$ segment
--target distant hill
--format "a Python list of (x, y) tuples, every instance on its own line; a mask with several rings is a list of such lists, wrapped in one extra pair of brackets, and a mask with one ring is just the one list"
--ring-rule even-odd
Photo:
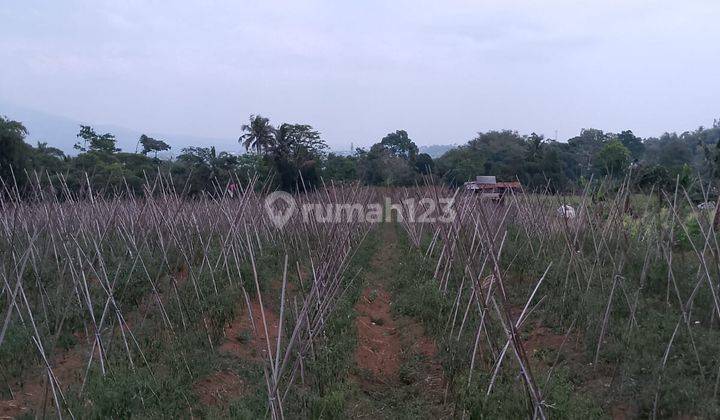
[[(419, 146), (419, 153), (426, 153), (430, 155), (433, 159), (438, 158), (443, 155), (447, 151), (452, 149), (458, 147), (458, 145), (441, 145)], [(342, 156), (349, 156), (355, 153), (354, 151), (344, 150), (338, 151), (333, 149), (332, 153)]]
[(116, 136), (118, 147), (124, 151), (135, 152), (140, 134), (145, 134), (165, 141), (172, 146), (171, 155), (177, 155), (182, 148), (190, 146), (208, 147), (213, 146), (220, 150), (237, 153), (245, 151), (235, 138), (226, 139), (199, 137), (190, 135), (144, 132), (137, 131), (116, 125), (98, 124), (87, 121), (80, 121), (35, 110), (16, 106), (0, 102), (0, 115), (21, 122), (28, 130), (27, 142), (34, 145), (39, 141), (47, 142), (51, 146), (56, 147), (69, 154), (76, 154), (73, 146), (77, 141), (77, 135), (80, 125), (90, 125), (99, 133), (110, 133)]
[(423, 146), (419, 146), (419, 153), (426, 153), (430, 155), (433, 159), (441, 157), (445, 153), (450, 150), (457, 147), (457, 145), (437, 145)]
[[(190, 146), (208, 147), (214, 146), (219, 150), (240, 154), (245, 152), (244, 148), (237, 142), (237, 138), (219, 138), (201, 137), (188, 135), (147, 132), (142, 132), (116, 125), (95, 123), (90, 121), (81, 121), (36, 110), (18, 106), (0, 101), (0, 115), (21, 122), (28, 129), (27, 143), (34, 145), (39, 141), (46, 142), (51, 146), (56, 147), (73, 156), (77, 151), (72, 147), (78, 140), (76, 136), (80, 125), (90, 125), (99, 133), (110, 133), (116, 136), (118, 147), (127, 152), (135, 152), (140, 134), (145, 134), (165, 141), (173, 147), (169, 156), (177, 156), (182, 148)], [(419, 146), (419, 152), (428, 154), (433, 158), (437, 158), (458, 145), (432, 145), (430, 146)], [(333, 153), (345, 156), (353, 153), (349, 151), (333, 151)]]

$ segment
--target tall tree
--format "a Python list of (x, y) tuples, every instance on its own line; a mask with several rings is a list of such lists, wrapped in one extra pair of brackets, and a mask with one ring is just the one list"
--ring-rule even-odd
[(10, 120), (4, 117), (0, 116), (0, 178), (8, 182), (12, 182), (12, 173), (20, 183), (24, 176), (23, 172), (27, 167), (30, 148), (24, 141), (27, 131), (23, 124), (19, 122)]
[(32, 150), (31, 157), (32, 167), (37, 170), (43, 172), (47, 171), (52, 176), (59, 172), (62, 172), (62, 168), (65, 158), (65, 154), (58, 148), (48, 146), (48, 142), (37, 142), (37, 146)]
[(409, 160), (414, 161), (418, 153), (418, 148), (414, 142), (409, 138), (407, 132), (404, 130), (398, 130), (393, 133), (390, 133), (383, 138), (380, 143), (389, 150), (392, 155)]
[[(319, 179), (318, 167), (317, 163), (323, 155), (327, 145), (320, 137), (320, 133), (308, 125), (283, 123), (275, 132), (274, 143), (267, 150), (269, 156), (273, 161), (280, 178), (282, 189), (291, 190), (299, 186), (300, 181), (307, 186), (315, 185)], [(298, 180), (298, 176), (302, 176), (302, 180)]]
[(638, 160), (642, 158), (645, 148), (642, 139), (634, 135), (634, 133), (630, 130), (625, 130), (617, 135), (617, 139), (630, 151), (632, 159)]
[(149, 152), (154, 152), (154, 157), (157, 158), (158, 152), (163, 151), (169, 150), (172, 148), (165, 141), (152, 138), (142, 134), (140, 137), (139, 142), (142, 146), (142, 154), (146, 156)]
[(422, 174), (429, 174), (433, 172), (434, 166), (434, 162), (432, 158), (428, 153), (422, 153), (417, 156), (415, 163), (415, 166), (417, 171)]
[(630, 162), (631, 153), (619, 140), (615, 139), (610, 141), (605, 144), (597, 155), (596, 165), (603, 174), (615, 176), (620, 176), (624, 174)]
[(416, 168), (413, 162), (409, 160), (402, 154), (397, 154), (380, 142), (372, 146), (369, 151), (356, 154), (359, 160), (358, 169), (362, 179), (368, 184), (373, 185), (412, 185), (416, 177)]
[(542, 153), (542, 147), (545, 142), (545, 139), (543, 135), (539, 135), (534, 132), (527, 138), (528, 154), (528, 158), (534, 160), (539, 159)]
[(107, 133), (100, 135), (96, 133), (94, 129), (90, 126), (81, 125), (80, 132), (76, 135), (82, 141), (78, 141), (74, 146), (75, 149), (83, 152), (90, 151), (101, 152), (111, 154), (120, 151), (120, 149), (115, 147), (116, 143), (116, 139), (114, 135)]
[(596, 156), (602, 148), (605, 142), (609, 140), (609, 136), (599, 129), (587, 128), (582, 128), (579, 136), (568, 139), (568, 144), (580, 165), (579, 172), (581, 176), (589, 177), (591, 173)]
[(248, 124), (243, 124), (241, 128), (243, 132), (238, 141), (242, 143), (247, 150), (253, 149), (259, 153), (273, 146), (275, 142), (275, 128), (269, 123), (269, 119), (258, 115), (251, 115)]
[(310, 125), (284, 123), (276, 130), (274, 142), (268, 149), (269, 153), (275, 157), (281, 157), (290, 159), (294, 159), (300, 157), (298, 155), (305, 151), (314, 156), (320, 155), (327, 146), (320, 138), (320, 133), (312, 128)]

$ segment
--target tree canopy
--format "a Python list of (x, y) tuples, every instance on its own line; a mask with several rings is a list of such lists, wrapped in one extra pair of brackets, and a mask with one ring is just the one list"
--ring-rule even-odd
[(581, 189), (588, 180), (605, 178), (620, 179), (629, 173), (636, 188), (644, 190), (670, 188), (676, 180), (691, 186), (696, 178), (708, 182), (720, 178), (720, 121), (715, 120), (712, 127), (679, 133), (664, 133), (657, 137), (639, 138), (630, 129), (615, 133), (589, 128), (564, 142), (548, 139), (536, 133), (526, 135), (510, 130), (480, 132), (464, 144), (452, 148), (436, 159), (421, 152), (406, 130), (393, 130), (366, 148), (359, 148), (347, 154), (330, 153), (321, 133), (310, 125), (302, 123), (281, 123), (276, 126), (260, 115), (251, 115), (238, 140), (248, 153), (240, 155), (217, 150), (213, 147), (193, 146), (183, 148), (176, 158), (158, 159), (158, 153), (172, 149), (168, 142), (145, 135), (139, 136), (137, 153), (126, 153), (117, 148), (115, 136), (110, 133), (99, 134), (90, 126), (80, 125), (75, 146), (78, 155), (70, 156), (42, 141), (33, 146), (25, 142), (27, 131), (21, 122), (0, 117), (0, 178), (8, 185), (24, 186), (33, 170), (43, 173), (49, 182), (62, 181), (76, 191), (89, 189), (111, 193), (122, 191), (142, 193), (143, 181), (160, 173), (171, 176), (173, 184), (190, 194), (200, 194), (206, 191), (222, 191), (230, 184), (258, 175), (287, 191), (311, 189), (321, 184), (321, 179), (336, 182), (360, 182), (368, 185), (407, 186), (422, 182), (422, 177), (433, 176), (457, 187), (479, 175), (494, 175), (503, 181), (519, 180), (527, 189), (566, 192)]
[(142, 154), (146, 156), (151, 152), (154, 152), (154, 156), (157, 157), (158, 152), (166, 151), (171, 149), (171, 146), (166, 143), (165, 141), (152, 138), (142, 134), (139, 140), (139, 143), (142, 147)]

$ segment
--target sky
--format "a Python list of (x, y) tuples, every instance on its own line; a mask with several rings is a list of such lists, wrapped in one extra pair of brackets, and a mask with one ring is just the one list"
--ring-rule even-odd
[(404, 129), (418, 145), (465, 143), (481, 130), (512, 129), (526, 135), (533, 131), (562, 141), (590, 127), (616, 132), (627, 128), (644, 137), (708, 126), (720, 115), (720, 2), (715, 0), (655, 1), (518, 1), (401, 0), (393, 1), (140, 1), (61, 1), (3, 0), (0, 12), (0, 101), (78, 120), (120, 126), (143, 132), (177, 133), (212, 138), (237, 138), (249, 114), (262, 114), (278, 125), (283, 122), (312, 124), (335, 150), (371, 145), (393, 130)]

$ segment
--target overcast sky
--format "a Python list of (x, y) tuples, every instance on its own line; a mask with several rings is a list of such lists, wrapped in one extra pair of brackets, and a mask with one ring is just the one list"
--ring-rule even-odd
[(720, 1), (475, 1), (239, 1), (56, 1), (3, 0), (0, 14), (0, 100), (80, 120), (114, 124), (145, 132), (179, 133), (210, 137), (236, 137), (250, 113), (260, 113), (275, 122), (302, 122), (315, 126), (334, 149), (375, 143), (387, 132), (405, 128), (418, 145), (464, 143), (478, 131), (507, 128), (526, 133), (534, 131), (563, 140), (576, 134), (584, 126), (613, 131), (631, 129), (644, 136), (711, 125), (720, 112)]

